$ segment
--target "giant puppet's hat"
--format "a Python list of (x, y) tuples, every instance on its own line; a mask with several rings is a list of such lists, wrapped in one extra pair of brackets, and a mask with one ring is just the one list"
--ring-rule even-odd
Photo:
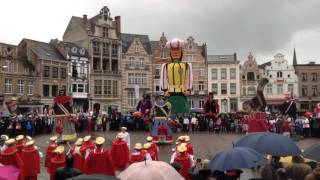
[(182, 49), (184, 46), (184, 41), (180, 39), (176, 38), (175, 38), (171, 40), (166, 43), (166, 47), (169, 49), (175, 50)]

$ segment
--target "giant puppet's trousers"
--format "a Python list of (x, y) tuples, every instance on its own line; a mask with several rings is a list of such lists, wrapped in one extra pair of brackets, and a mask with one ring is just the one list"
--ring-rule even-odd
[(190, 111), (189, 105), (186, 97), (185, 96), (177, 95), (179, 96), (173, 95), (172, 95), (168, 97), (168, 102), (172, 103), (171, 104), (171, 114), (186, 113), (187, 115)]

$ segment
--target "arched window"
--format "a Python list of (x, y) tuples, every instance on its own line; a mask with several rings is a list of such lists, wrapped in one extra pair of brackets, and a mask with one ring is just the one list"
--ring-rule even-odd
[(248, 87), (248, 89), (247, 94), (250, 95), (255, 95), (256, 94), (255, 89), (255, 87), (253, 86), (252, 86)]
[(280, 78), (282, 78), (282, 72), (280, 71), (277, 72), (277, 77)]
[(248, 72), (247, 75), (247, 80), (250, 81), (254, 81), (255, 79), (255, 74), (252, 72)]

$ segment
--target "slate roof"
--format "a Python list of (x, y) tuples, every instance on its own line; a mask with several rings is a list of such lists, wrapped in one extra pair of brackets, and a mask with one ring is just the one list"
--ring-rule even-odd
[(152, 54), (154, 54), (155, 50), (159, 43), (159, 41), (150, 41), (151, 48)]
[(270, 66), (271, 65), (271, 61), (269, 61), (260, 65), (258, 65), (258, 68), (261, 69), (265, 69), (266, 66)]
[(30, 50), (32, 51), (37, 55), (39, 59), (50, 60), (66, 60), (54, 46), (48, 43), (33, 40), (27, 39), (23, 39), (27, 41), (27, 42), (31, 42), (33, 45), (32, 49)]
[(237, 54), (230, 54), (226, 55), (207, 55), (207, 62), (210, 63), (232, 63), (237, 62), (236, 55)]
[(148, 35), (144, 35), (132, 34), (121, 33), (120, 38), (122, 42), (122, 49), (123, 53), (126, 53), (133, 40), (135, 37), (139, 38), (144, 47), (148, 54), (152, 54), (152, 49), (150, 43), (150, 41)]

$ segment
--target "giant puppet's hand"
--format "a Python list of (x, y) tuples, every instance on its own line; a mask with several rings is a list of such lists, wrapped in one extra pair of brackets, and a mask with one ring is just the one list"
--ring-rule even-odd
[(171, 96), (170, 95), (169, 91), (165, 91), (164, 95), (167, 97)]
[(190, 95), (190, 91), (188, 90), (187, 90), (182, 93), (186, 96), (189, 96)]

